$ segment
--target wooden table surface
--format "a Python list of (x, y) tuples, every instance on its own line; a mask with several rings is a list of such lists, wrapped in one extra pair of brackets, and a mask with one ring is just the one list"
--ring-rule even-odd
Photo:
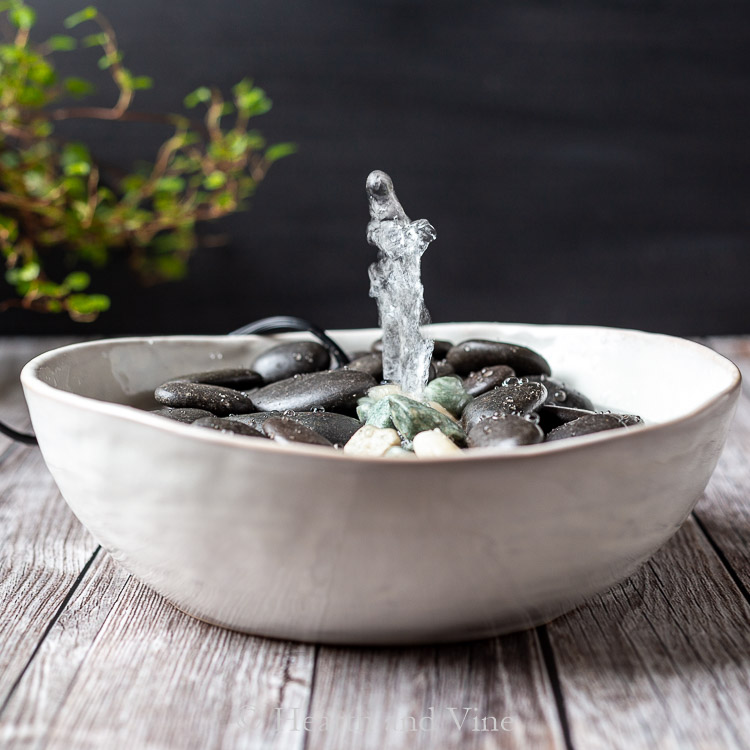
[[(213, 627), (186, 616), (118, 567), (67, 509), (36, 448), (12, 445), (0, 435), (0, 748), (120, 749), (256, 748), (370, 750), (401, 748), (492, 748), (605, 750), (614, 748), (747, 749), (750, 745), (750, 392), (746, 385), (726, 449), (702, 500), (676, 536), (632, 577), (548, 625), (513, 635), (466, 644), (412, 648), (334, 648), (256, 638)], [(32, 355), (64, 342), (59, 339), (0, 339), (0, 419), (21, 427), (29, 425), (16, 375)], [(750, 373), (750, 337), (710, 339), (708, 343)]]

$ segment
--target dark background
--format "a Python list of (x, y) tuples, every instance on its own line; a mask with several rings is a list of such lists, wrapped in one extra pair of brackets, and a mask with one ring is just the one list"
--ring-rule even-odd
[[(439, 235), (422, 260), (427, 304), (434, 320), (493, 320), (616, 325), (683, 334), (749, 332), (750, 321), (750, 3), (725, 0), (665, 2), (632, 1), (472, 2), (453, 0), (320, 0), (313, 2), (210, 0), (110, 0), (97, 4), (113, 23), (133, 73), (153, 75), (156, 89), (137, 95), (135, 109), (179, 110), (184, 94), (203, 84), (231, 85), (249, 73), (274, 99), (274, 109), (256, 122), (271, 141), (296, 140), (300, 153), (274, 166), (249, 211), (218, 226), (233, 238), (226, 247), (198, 251), (187, 282), (138, 289), (121, 262), (97, 277), (97, 290), (111, 293), (114, 308), (90, 326), (75, 325), (65, 318), (12, 311), (0, 315), (0, 332), (157, 333), (224, 332), (260, 316), (283, 313), (302, 315), (330, 328), (376, 324), (376, 307), (368, 295), (367, 267), (375, 255), (364, 239), (368, 214), (363, 182), (375, 167), (390, 172), (408, 215), (431, 220)], [(142, 124), (75, 124), (70, 134), (88, 141), (97, 157), (125, 164), (151, 156), (165, 134)], [(79, 0), (37, 0), (39, 40), (60, 31), (63, 17), (85, 4)], [(89, 75), (98, 55), (90, 50), (58, 56), (64, 74)], [(105, 82), (100, 103), (110, 103)]]

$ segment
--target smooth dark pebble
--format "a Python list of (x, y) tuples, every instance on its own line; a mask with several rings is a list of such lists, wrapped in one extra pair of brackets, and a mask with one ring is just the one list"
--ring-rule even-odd
[(199, 427), (208, 428), (224, 432), (228, 432), (253, 437), (259, 437), (264, 438), (267, 436), (258, 429), (250, 425), (239, 422), (212, 416), (197, 419), (192, 425)]
[(286, 379), (298, 374), (317, 372), (328, 368), (330, 363), (330, 353), (321, 343), (309, 341), (297, 341), (278, 345), (259, 354), (252, 364), (252, 368), (259, 373), (267, 383), (272, 383)]
[(242, 392), (221, 386), (203, 384), (178, 381), (171, 381), (161, 385), (156, 389), (154, 394), (156, 401), (166, 406), (178, 408), (189, 408), (204, 409), (217, 416), (225, 416), (229, 414), (252, 412), (256, 410), (250, 398)]
[(556, 405), (546, 403), (539, 408), (538, 413), (540, 417), (540, 426), (545, 433), (549, 432), (553, 429), (561, 425), (584, 416), (596, 413), (591, 410), (586, 410)]
[(494, 447), (509, 448), (521, 445), (527, 445), (539, 443), (544, 440), (544, 433), (536, 424), (529, 420), (519, 416), (510, 414), (499, 414), (494, 417), (481, 420), (472, 427), (467, 436), (468, 447)]
[(551, 374), (550, 366), (542, 356), (527, 347), (513, 344), (478, 339), (464, 341), (454, 346), (448, 351), (446, 358), (453, 366), (458, 374), (465, 375), (483, 368), (502, 364), (513, 368), (517, 376), (522, 376), (530, 374)]
[(260, 388), (249, 396), (257, 411), (312, 411), (314, 407), (321, 407), (327, 411), (348, 412), (354, 410), (358, 399), (366, 394), (367, 390), (377, 384), (376, 380), (366, 373), (342, 369), (298, 375)]
[(471, 373), (463, 379), (463, 384), (465, 389), (469, 395), (476, 397), (485, 393), (497, 386), (502, 385), (503, 381), (510, 377), (515, 376), (515, 371), (510, 367), (506, 365), (497, 365), (489, 367), (485, 367), (480, 370)]
[(359, 420), (336, 412), (323, 411), (311, 412), (296, 412), (286, 415), (281, 412), (276, 411), (272, 412), (256, 412), (251, 414), (231, 416), (228, 419), (256, 426), (259, 430), (267, 419), (284, 417), (294, 420), (318, 433), (334, 444), (345, 444), (357, 430), (361, 428), (362, 424)]
[(432, 362), (435, 372), (435, 378), (442, 377), (449, 375), (455, 374), (455, 370), (451, 364), (445, 359), (433, 359)]
[(332, 447), (333, 443), (312, 429), (302, 424), (293, 418), (277, 417), (273, 417), (266, 420), (263, 424), (262, 430), (269, 438), (281, 443), (301, 443), (327, 446)]
[(382, 353), (372, 352), (351, 360), (345, 369), (364, 372), (370, 375), (380, 382), (383, 376), (383, 366)]
[(600, 413), (586, 415), (574, 420), (565, 423), (553, 429), (547, 434), (546, 441), (551, 441), (576, 437), (613, 429), (626, 428), (638, 422), (632, 422), (632, 415), (620, 415)]
[(208, 411), (203, 409), (189, 408), (180, 408), (164, 407), (151, 412), (183, 423), (192, 423), (198, 419), (205, 417), (209, 417), (214, 416)]
[(244, 368), (225, 368), (225, 369), (182, 375), (168, 382), (179, 382), (194, 383), (218, 386), (240, 390), (246, 390), (264, 385), (263, 377), (255, 370)]
[(491, 417), (496, 414), (509, 413), (520, 415), (530, 414), (543, 404), (547, 396), (546, 388), (540, 383), (530, 382), (495, 388), (469, 402), (462, 413), (461, 422), (467, 433), (479, 420)]
[(569, 387), (561, 381), (545, 375), (531, 375), (526, 377), (531, 381), (540, 382), (544, 384), (548, 391), (547, 404), (556, 405), (585, 410), (594, 411), (594, 404), (588, 397), (576, 390)]

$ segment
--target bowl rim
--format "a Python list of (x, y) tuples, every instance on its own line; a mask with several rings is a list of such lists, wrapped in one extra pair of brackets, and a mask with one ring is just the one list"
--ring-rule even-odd
[[(562, 440), (510, 448), (475, 448), (446, 456), (414, 458), (375, 456), (353, 456), (327, 447), (304, 444), (280, 446), (271, 440), (247, 440), (245, 436), (208, 429), (195, 430), (192, 425), (168, 419), (133, 406), (106, 401), (60, 389), (43, 381), (38, 371), (60, 355), (79, 349), (94, 349), (120, 344), (146, 343), (150, 345), (170, 341), (203, 343), (230, 340), (258, 342), (299, 337), (302, 332), (267, 335), (182, 335), (134, 336), (91, 340), (70, 344), (47, 351), (31, 359), (21, 371), (20, 378), (23, 388), (43, 398), (50, 398), (62, 404), (81, 408), (199, 441), (226, 445), (252, 452), (260, 451), (288, 457), (324, 458), (356, 464), (371, 464), (395, 466), (430, 466), (460, 462), (513, 461), (585, 449), (589, 446), (610, 441), (633, 440), (687, 422), (708, 411), (741, 387), (742, 377), (740, 370), (731, 360), (701, 343), (680, 337), (634, 329), (603, 326), (543, 324), (478, 321), (431, 324), (427, 329), (486, 325), (551, 330), (560, 328), (568, 330), (613, 331), (629, 335), (661, 338), (691, 348), (731, 371), (731, 382), (699, 406), (676, 418), (622, 430), (609, 430), (578, 437), (574, 440)], [(326, 331), (334, 338), (341, 333), (378, 333), (378, 328), (336, 329)]]

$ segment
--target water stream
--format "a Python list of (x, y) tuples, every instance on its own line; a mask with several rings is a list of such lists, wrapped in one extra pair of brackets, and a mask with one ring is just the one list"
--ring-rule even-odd
[(424, 304), (424, 292), (421, 280), (421, 256), (436, 237), (435, 230), (425, 218), (410, 222), (395, 194), (391, 178), (383, 171), (374, 171), (368, 176), (366, 185), (371, 218), (367, 228), (367, 241), (378, 248), (377, 260), (369, 267), (370, 293), (377, 301), (383, 337), (383, 379), (399, 384), (404, 392), (419, 396), (427, 382), (433, 346), (433, 341), (422, 334), (421, 326), (429, 321), (429, 315)]

